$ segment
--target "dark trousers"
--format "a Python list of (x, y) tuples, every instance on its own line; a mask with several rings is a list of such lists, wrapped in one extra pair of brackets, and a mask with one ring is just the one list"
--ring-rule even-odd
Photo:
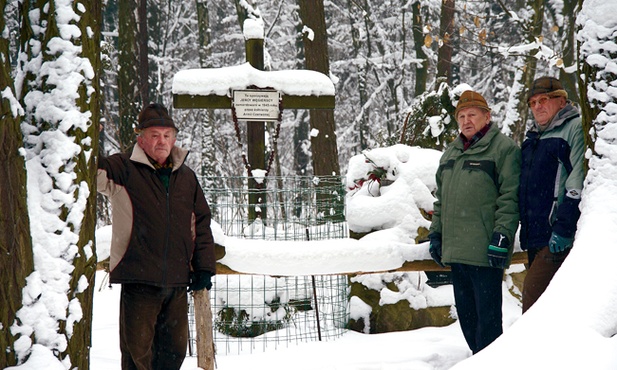
[(180, 368), (186, 356), (188, 329), (187, 304), (187, 294), (186, 287), (168, 288), (163, 288), (142, 284), (122, 284), (120, 307), (120, 345), (123, 370), (171, 370)]
[(451, 264), (455, 303), (459, 322), (467, 344), (474, 354), (486, 347), (502, 334), (502, 291), (503, 269), (475, 266), (463, 264)]
[(569, 253), (569, 249), (564, 252), (555, 254), (551, 253), (548, 247), (544, 247), (539, 249), (532, 249), (528, 250), (528, 262), (527, 271), (524, 282), (522, 298), (523, 304), (522, 312), (525, 312), (533, 305), (546, 289), (553, 277), (564, 261)]

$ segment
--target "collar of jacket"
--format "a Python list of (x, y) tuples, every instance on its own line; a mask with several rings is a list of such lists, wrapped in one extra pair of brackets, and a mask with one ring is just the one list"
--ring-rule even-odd
[[(185, 160), (188, 155), (188, 150), (175, 146), (174, 146), (171, 151), (170, 155), (172, 159), (173, 166), (172, 171), (176, 171), (177, 169), (181, 167)], [(132, 161), (143, 164), (155, 169), (148, 159), (147, 155), (137, 142), (133, 148), (133, 150), (130, 159)]]
[(568, 101), (567, 105), (559, 111), (557, 113), (551, 122), (543, 129), (534, 121), (533, 126), (528, 130), (531, 132), (546, 132), (561, 126), (567, 121), (572, 118), (579, 116), (579, 111)]
[(458, 133), (460, 138), (463, 143), (463, 150), (467, 150), (480, 140), (483, 136), (484, 137), (492, 125), (491, 121), (483, 127), (475, 134), (474, 134), (472, 138), (468, 140), (462, 133)]
[(452, 145), (457, 149), (466, 154), (470, 154), (477, 153), (483, 151), (488, 147), (494, 136), (499, 133), (499, 129), (496, 124), (491, 124), (489, 129), (486, 133), (481, 139), (466, 150), (464, 150), (464, 144), (460, 136), (456, 138)]

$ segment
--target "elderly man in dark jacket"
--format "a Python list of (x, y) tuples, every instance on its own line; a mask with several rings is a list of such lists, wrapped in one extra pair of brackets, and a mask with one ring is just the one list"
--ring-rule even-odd
[(451, 266), (456, 308), (460, 325), (467, 343), (474, 354), (478, 352), (494, 341), (502, 332), (502, 282), (504, 270), (509, 265), (513, 249), (512, 244), (519, 220), (518, 197), (520, 162), (520, 150), (513, 140), (502, 134), (497, 126), (492, 124), (490, 110), (484, 98), (478, 92), (466, 91), (461, 95), (454, 114), (460, 129), (460, 136), (450, 144), (442, 155), (436, 176), (437, 184), (436, 199), (430, 231), (430, 251), (433, 258), (438, 264)]
[(156, 370), (180, 369), (186, 355), (188, 326), (187, 309), (187, 286), (192, 290), (211, 289), (211, 278), (215, 273), (214, 241), (210, 227), (211, 212), (194, 172), (183, 163), (188, 153), (175, 145), (177, 130), (165, 107), (159, 104), (150, 104), (140, 112), (136, 131), (139, 135), (131, 154), (116, 154), (106, 158), (99, 158), (97, 185), (99, 191), (111, 199), (113, 215), (110, 266), (110, 282), (122, 284), (120, 308), (120, 345), (122, 357), (122, 369)]
[(521, 221), (520, 240), (522, 249), (527, 250), (529, 263), (523, 290), (523, 312), (527, 311), (541, 295), (567, 256), (572, 245), (580, 212), (578, 207), (581, 199), (584, 177), (584, 138), (581, 118), (577, 109), (567, 100), (567, 93), (558, 79), (551, 77), (541, 77), (534, 81), (528, 96), (528, 103), (535, 120), (534, 125), (530, 128), (522, 145), (522, 160), (520, 194), (520, 213)]

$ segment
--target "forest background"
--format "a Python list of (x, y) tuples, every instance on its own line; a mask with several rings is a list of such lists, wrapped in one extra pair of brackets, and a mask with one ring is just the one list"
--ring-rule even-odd
[[(104, 201), (97, 204), (94, 179), (97, 153), (108, 154), (129, 149), (135, 143), (133, 129), (139, 109), (148, 102), (160, 102), (169, 107), (180, 129), (179, 143), (193, 152), (187, 164), (207, 178), (244, 174), (241, 150), (230, 113), (222, 110), (172, 110), (172, 82), (175, 72), (190, 68), (211, 68), (238, 65), (246, 62), (242, 26), (248, 16), (264, 23), (265, 70), (314, 69), (330, 75), (336, 87), (336, 109), (327, 114), (314, 110), (285, 111), (275, 159), (275, 174), (283, 176), (303, 175), (318, 176), (344, 173), (348, 159), (366, 149), (401, 143), (441, 149), (456, 133), (449, 91), (464, 82), (485, 96), (493, 110), (493, 122), (520, 143), (529, 120), (525, 94), (533, 79), (542, 75), (558, 76), (583, 114), (589, 148), (593, 153), (595, 136), (608, 121), (597, 115), (610, 101), (588, 99), (588, 90), (601, 90), (615, 79), (615, 71), (605, 71), (601, 58), (615, 60), (617, 50), (592, 47), (586, 50), (584, 46), (614, 39), (614, 34), (576, 35), (583, 25), (575, 22), (584, 0), (468, 1), (454, 0), (432, 1), (305, 0), (289, 1), (138, 0), (28, 1), (0, 0), (2, 36), (0, 42), (2, 109), (0, 120), (0, 210), (0, 299), (7, 304), (1, 314), (0, 355), (0, 368), (24, 362), (37, 344), (49, 349), (59, 360), (81, 369), (88, 369), (93, 281), (97, 260), (93, 251), (95, 226), (110, 223)], [(310, 131), (327, 122), (335, 134), (317, 139)], [(55, 323), (54, 333), (39, 333), (34, 322), (44, 320)], [(47, 215), (33, 220), (31, 198)], [(327, 153), (334, 147), (335, 156), (315, 156), (311, 153)], [(590, 63), (589, 50), (602, 56)], [(268, 137), (273, 138), (274, 124), (267, 124)]]

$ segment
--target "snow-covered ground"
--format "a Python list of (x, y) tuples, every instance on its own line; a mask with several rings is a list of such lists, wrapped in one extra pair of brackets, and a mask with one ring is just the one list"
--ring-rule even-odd
[[(337, 339), (321, 342), (305, 342), (276, 349), (269, 347), (263, 352), (253, 350), (251, 354), (217, 355), (216, 360), (219, 370), (237, 370), (241, 369), (264, 370), (291, 368), (301, 370), (307, 369), (332, 370), (400, 370), (448, 369), (471, 355), (457, 322), (449, 326), (440, 328), (430, 327), (410, 331), (368, 335), (349, 331)], [(96, 276), (97, 280), (94, 303), (93, 338), (91, 356), (91, 370), (117, 370), (120, 366), (120, 358), (118, 330), (119, 286), (114, 286), (110, 289), (105, 282), (105, 272), (99, 271)], [(520, 317), (520, 308), (518, 301), (509, 294), (504, 283), (504, 325), (506, 329)], [(183, 365), (182, 370), (197, 370), (197, 357), (187, 357)], [(440, 287), (451, 292), (451, 286)]]
[[(457, 323), (443, 328), (426, 328), (405, 332), (372, 335), (348, 332), (335, 341), (303, 343), (285, 348), (250, 354), (217, 356), (218, 369), (260, 369), (283, 368), (333, 370), (407, 369), (412, 370), (437, 369), (572, 369), (591, 368), (600, 370), (617, 369), (617, 272), (613, 265), (617, 257), (617, 218), (617, 169), (607, 160), (591, 163), (597, 169), (590, 172), (581, 208), (582, 216), (573, 250), (544, 296), (522, 317), (520, 302), (508, 292), (509, 284), (504, 282), (504, 333), (496, 342), (472, 358)], [(426, 243), (415, 244), (413, 238), (416, 228), (428, 224), (416, 209), (428, 206), (432, 182), (430, 172), (435, 170), (437, 156), (430, 150), (396, 146), (371, 150), (351, 161), (346, 185), (350, 188), (347, 205), (354, 213), (350, 219), (350, 230), (359, 227), (353, 220), (361, 220), (361, 227), (383, 229), (358, 240), (299, 242), (268, 242), (237, 239), (223, 235), (215, 224), (214, 233), (218, 243), (226, 246), (225, 263), (234, 270), (251, 273), (274, 273), (284, 275), (303, 275), (355, 271), (375, 271), (394, 268), (409, 260), (429, 259)], [(97, 282), (93, 328), (92, 370), (117, 369), (119, 362), (117, 319), (119, 287), (99, 289)], [(355, 181), (377, 167), (385, 169), (381, 185), (375, 181)], [(105, 240), (109, 239), (108, 230), (102, 229), (97, 235), (97, 253), (104, 253)], [(425, 285), (415, 297), (430, 302), (435, 291)], [(196, 359), (188, 357), (182, 369), (196, 369)], [(383, 208), (391, 209), (387, 216), (374, 210)], [(441, 296), (451, 286), (439, 287)], [(521, 265), (514, 265), (510, 270), (521, 271)]]
[[(504, 334), (480, 353), (471, 357), (456, 323), (444, 328), (425, 328), (406, 332), (372, 335), (349, 332), (337, 341), (304, 344), (259, 354), (218, 357), (218, 369), (270, 369), (275, 368), (353, 370), (435, 369), (476, 370), (580, 369), (617, 370), (617, 214), (617, 152), (615, 126), (617, 93), (614, 84), (617, 67), (614, 57), (617, 1), (585, 0), (577, 19), (581, 58), (598, 70), (598, 83), (588, 85), (587, 97), (603, 109), (595, 119), (594, 154), (588, 151), (589, 168), (581, 205), (581, 218), (573, 249), (546, 292), (526, 314), (521, 317), (518, 302), (504, 293)], [(61, 130), (45, 132), (40, 138), (28, 136), (32, 148), (52, 148), (43, 155), (34, 151), (27, 152), (29, 212), (32, 228), (36, 270), (29, 278), (24, 293), (24, 307), (18, 312), (19, 322), (10, 328), (21, 337), (15, 344), (15, 352), (27, 362), (12, 369), (29, 370), (70, 368), (69, 358), (64, 364), (53, 355), (66, 349), (66, 338), (57, 331), (58, 320), (65, 320), (68, 333), (76, 321), (83, 320), (80, 303), (75, 299), (69, 302), (66, 295), (72, 270), (71, 262), (87, 196), (92, 189), (72, 183), (71, 160), (80, 150), (66, 134), (68, 127), (87, 131), (87, 112), (62, 122)], [(323, 259), (327, 245), (301, 243), (285, 250), (276, 242), (247, 250), (246, 243), (231, 239), (225, 243), (228, 253), (226, 262), (237, 271), (269, 273), (267, 264), (253, 264), (239, 253), (255, 253), (255, 261), (286, 261), (291, 256), (301, 254), (304, 262), (278, 270), (280, 275), (390, 269), (410, 260), (427, 259), (426, 246), (411, 241), (417, 227), (427, 224), (416, 211), (430, 204), (429, 170), (421, 172), (405, 171), (407, 164), (414, 164), (417, 171), (425, 161), (432, 163), (425, 154), (412, 154), (399, 148), (372, 152), (371, 161), (387, 170), (381, 180), (393, 180), (391, 185), (378, 186), (374, 181), (354, 182), (356, 172), (363, 177), (368, 172), (362, 157), (356, 166), (350, 163), (348, 188), (357, 194), (347, 204), (350, 227), (380, 230), (358, 241), (336, 242), (332, 247), (343, 246), (345, 251), (333, 251), (337, 258)], [(95, 291), (91, 369), (119, 369), (120, 358), (117, 341), (118, 299), (119, 287)], [(46, 122), (56, 122), (56, 118), (46, 117), (44, 113), (57, 114), (57, 94), (48, 94), (50, 99), (29, 99), (40, 107), (36, 113)], [(53, 213), (62, 206), (71, 211), (68, 220), (62, 220)], [(65, 64), (52, 61), (44, 67), (65, 71)], [(196, 369), (196, 359), (188, 357), (183, 369)], [(51, 176), (69, 195), (52, 187)], [(375, 241), (385, 248), (375, 256)], [(78, 291), (86, 290), (87, 282), (82, 278)], [(75, 92), (62, 79), (63, 91)], [(308, 245), (319, 247), (313, 255), (308, 250)], [(70, 3), (62, 10), (74, 15)], [(73, 93), (65, 93), (70, 101), (74, 103)], [(94, 253), (88, 244), (86, 253)], [(97, 243), (96, 254), (102, 254)], [(57, 17), (69, 21), (73, 17)], [(77, 47), (70, 51), (78, 55)]]

